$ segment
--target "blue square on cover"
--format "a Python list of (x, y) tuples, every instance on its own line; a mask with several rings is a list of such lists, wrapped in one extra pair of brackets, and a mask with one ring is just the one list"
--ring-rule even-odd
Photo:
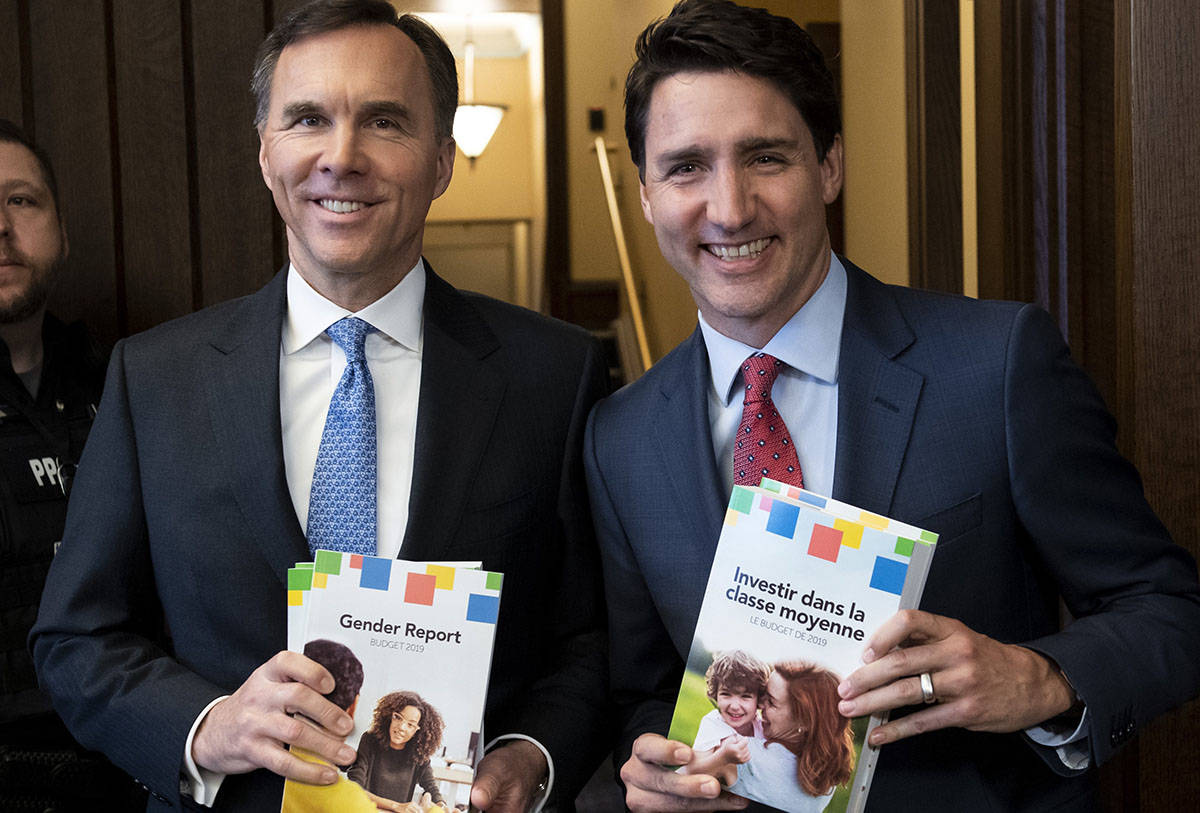
[(794, 497), (796, 500), (810, 504), (820, 508), (824, 509), (827, 503), (827, 500), (817, 495), (802, 491), (799, 491)]
[(787, 538), (793, 538), (799, 515), (799, 507), (776, 500), (772, 502), (766, 530)]
[(870, 587), (901, 596), (905, 580), (908, 564), (886, 558), (878, 555), (875, 560), (874, 566), (870, 581)]
[(499, 597), (482, 594), (471, 593), (468, 597), (466, 620), (491, 624), (495, 624), (498, 616), (499, 602)]
[(384, 558), (363, 556), (360, 580), (360, 587), (381, 590), (387, 590), (389, 586), (392, 560)]

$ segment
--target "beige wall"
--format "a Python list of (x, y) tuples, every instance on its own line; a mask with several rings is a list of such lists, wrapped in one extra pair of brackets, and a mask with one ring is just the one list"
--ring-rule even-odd
[(527, 219), (534, 216), (534, 160), (531, 146), (534, 142), (532, 101), (529, 83), (529, 54), (519, 58), (477, 59), (475, 73), (475, 98), (482, 102), (499, 102), (507, 105), (507, 111), (485, 152), (477, 159), (473, 168), (461, 151), (457, 151), (453, 179), (447, 192), (432, 205), (430, 215), (432, 221), (487, 219)]
[(904, 3), (872, 0), (841, 0), (843, 126), (846, 161), (846, 178), (844, 190), (847, 257), (885, 281), (900, 284), (909, 283), (908, 252), (907, 161), (904, 44)]
[(615, 244), (593, 144), (595, 136), (587, 127), (589, 107), (604, 107), (606, 115), (605, 137), (633, 272), (642, 287), (642, 300), (652, 356), (657, 359), (685, 338), (695, 325), (695, 307), (687, 287), (659, 254), (652, 229), (641, 214), (636, 170), (630, 159), (623, 132), (623, 83), (632, 61), (634, 38), (649, 22), (670, 12), (672, 0), (565, 0), (568, 179), (570, 206), (570, 246), (572, 274), (575, 280), (618, 279), (620, 274)]

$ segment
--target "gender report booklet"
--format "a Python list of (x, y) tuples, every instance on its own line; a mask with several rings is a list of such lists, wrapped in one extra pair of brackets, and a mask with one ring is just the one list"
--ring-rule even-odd
[(864, 745), (868, 731), (885, 720), (882, 716), (850, 720), (837, 713), (837, 684), (861, 664), (861, 652), (876, 629), (899, 609), (917, 608), (938, 535), (766, 478), (758, 488), (733, 486), (668, 736), (693, 747), (693, 762), (679, 770), (716, 775), (732, 792), (790, 813), (862, 811), (879, 750)]
[[(317, 786), (286, 780), (281, 811), (292, 813), (325, 810), (372, 812), (388, 802), (415, 803), (430, 811), (466, 810), (475, 769), (484, 744), (483, 716), (503, 575), (456, 563), (421, 563), (319, 550), (311, 562), (299, 563), (288, 571), (288, 648), (323, 663), (344, 690), (329, 697), (353, 716), (354, 729), (344, 740), (358, 752), (354, 763), (340, 766), (335, 785)], [(321, 762), (317, 756), (293, 748), (299, 758)]]

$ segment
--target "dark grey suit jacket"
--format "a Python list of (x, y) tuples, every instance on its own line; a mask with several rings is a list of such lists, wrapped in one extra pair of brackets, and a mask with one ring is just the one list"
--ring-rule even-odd
[[(883, 285), (847, 262), (848, 292), (840, 355), (834, 497), (941, 534), (920, 608), (962, 620), (977, 632), (1042, 651), (1061, 666), (1088, 707), (1092, 763), (1097, 764), (1153, 717), (1195, 695), (1200, 687), (1200, 599), (1194, 561), (1169, 538), (1144, 499), (1138, 473), (1113, 447), (1114, 424), (1087, 377), (1072, 362), (1056, 328), (1043, 310), (1014, 303), (983, 302)], [(642, 731), (666, 732), (727, 501), (716, 469), (707, 412), (708, 359), (699, 330), (638, 381), (597, 405), (590, 421), (585, 456), (609, 604), (613, 688), (625, 733), (619, 760)], [(1071, 777), (1051, 749), (1030, 746), (1019, 734), (983, 734), (957, 729), (926, 734), (883, 748), (870, 799), (870, 809), (889, 811), (1090, 809), (1091, 777)], [(1059, 632), (1058, 596), (1078, 619)]]
[[(41, 681), (74, 734), (151, 788), (151, 807), (180, 803), (179, 778), (186, 733), (206, 703), (237, 688), (253, 670), (286, 645), (285, 582), (286, 569), (309, 553), (290, 498), (283, 468), (278, 373), (287, 276), (283, 271), (258, 293), (181, 318), (121, 342), (114, 350), (103, 401), (75, 483), (63, 544), (54, 562), (31, 641)], [(605, 682), (602, 599), (580, 456), (585, 416), (608, 384), (598, 345), (586, 332), (487, 298), (458, 292), (430, 271), (425, 296), (423, 361), (409, 521), (400, 556), (411, 559), (474, 560), (506, 575), (487, 704), (486, 736), (523, 732), (546, 744), (555, 761), (558, 793), (570, 798), (595, 766), (594, 753), (579, 744), (600, 726)], [(218, 796), (218, 810), (278, 810), (282, 780), (261, 771), (227, 778)]]

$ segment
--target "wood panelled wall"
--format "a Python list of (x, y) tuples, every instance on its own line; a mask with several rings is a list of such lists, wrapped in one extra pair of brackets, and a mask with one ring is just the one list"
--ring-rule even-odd
[[(1052, 313), (1070, 342), (1072, 353), (1093, 377), (1119, 423), (1118, 445), (1142, 472), (1147, 497), (1178, 543), (1200, 557), (1200, 207), (1196, 189), (1200, 183), (1200, 100), (1195, 91), (1200, 69), (1200, 7), (1189, 0), (1006, 0), (976, 4), (979, 295), (1037, 302)], [(1200, 809), (1200, 705), (1194, 702), (1152, 724), (1101, 771), (1103, 807), (1112, 812)]]
[(257, 165), (258, 139), (252, 125), (253, 104), (248, 88), (254, 53), (269, 27), (298, 0), (0, 0), (0, 115), (22, 124), (53, 157), (72, 251), (51, 307), (65, 319), (84, 318), (99, 338), (107, 342), (215, 302), (252, 291), (268, 280), (284, 259), (283, 239)]

